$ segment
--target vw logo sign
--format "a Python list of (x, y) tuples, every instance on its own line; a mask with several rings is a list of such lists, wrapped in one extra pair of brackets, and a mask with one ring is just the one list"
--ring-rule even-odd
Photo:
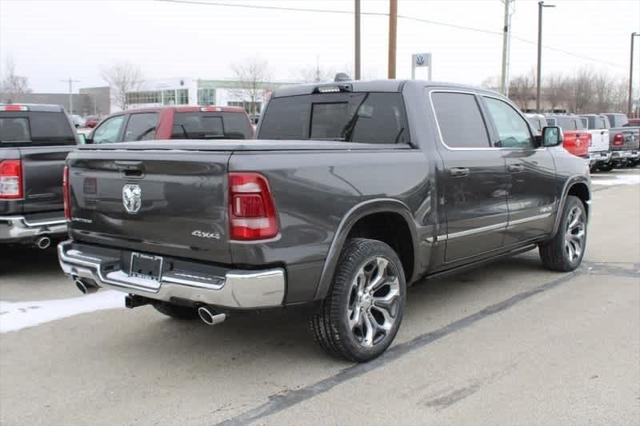
[(137, 213), (140, 209), (142, 204), (142, 192), (140, 187), (136, 184), (128, 184), (123, 186), (122, 191), (122, 196), (123, 204), (125, 209), (128, 213), (133, 214)]
[(416, 55), (416, 64), (420, 66), (424, 65), (425, 63), (425, 59), (423, 55)]

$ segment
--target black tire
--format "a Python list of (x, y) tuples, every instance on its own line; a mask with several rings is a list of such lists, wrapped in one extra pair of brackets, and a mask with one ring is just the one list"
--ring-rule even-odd
[[(330, 355), (356, 362), (366, 362), (379, 356), (389, 347), (396, 335), (402, 319), (406, 297), (406, 283), (402, 263), (393, 249), (385, 243), (375, 240), (357, 238), (348, 240), (340, 256), (330, 291), (310, 320), (310, 328), (317, 343)], [(380, 275), (380, 266), (388, 261), (382, 273), (379, 286), (372, 285), (373, 289), (363, 292), (369, 295), (363, 295), (358, 289), (366, 289)], [(390, 297), (392, 302), (381, 310), (378, 301), (382, 301), (384, 297)], [(391, 321), (386, 330), (379, 328), (381, 318), (386, 326), (388, 318)], [(356, 325), (350, 325), (350, 321), (356, 321)], [(372, 331), (369, 339), (367, 329)], [(360, 333), (354, 331), (358, 326)], [(384, 293), (387, 286), (388, 292)], [(360, 319), (359, 323), (354, 318)]]
[(613, 169), (613, 165), (612, 163), (609, 163), (598, 166), (598, 168), (599, 170), (605, 172), (609, 172)]
[(598, 169), (597, 165), (594, 164), (593, 166), (590, 166), (590, 173), (595, 173)]
[[(587, 236), (587, 214), (585, 206), (579, 198), (569, 195), (566, 200), (558, 230), (553, 238), (539, 245), (539, 251), (542, 262), (545, 267), (553, 271), (566, 272), (575, 270), (581, 263), (586, 248)], [(583, 225), (582, 229), (583, 235), (580, 246), (579, 254), (576, 254), (577, 250), (578, 236), (581, 230), (577, 225), (570, 230), (569, 227), (573, 222), (575, 210), (579, 212)]]
[(166, 302), (158, 302), (153, 304), (154, 308), (161, 313), (172, 318), (182, 320), (193, 320), (198, 318), (198, 314), (196, 309), (192, 307), (179, 305), (174, 304)]

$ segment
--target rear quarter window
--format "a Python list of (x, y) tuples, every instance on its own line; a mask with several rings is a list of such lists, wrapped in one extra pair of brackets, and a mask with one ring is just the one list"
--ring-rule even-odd
[(62, 112), (48, 112), (27, 111), (23, 112), (15, 113), (8, 112), (0, 113), (0, 143), (4, 145), (10, 144), (14, 146), (45, 145), (71, 145), (76, 144), (75, 133), (69, 122), (67, 116)]
[(176, 112), (174, 118), (174, 122), (172, 130), (172, 139), (250, 139), (253, 135), (253, 130), (246, 115), (242, 113), (226, 112), (216, 113), (202, 112)]
[(409, 135), (404, 104), (400, 93), (354, 92), (337, 92), (272, 98), (269, 103), (262, 119), (258, 136), (259, 139), (294, 140), (330, 140), (377, 144), (409, 143)]

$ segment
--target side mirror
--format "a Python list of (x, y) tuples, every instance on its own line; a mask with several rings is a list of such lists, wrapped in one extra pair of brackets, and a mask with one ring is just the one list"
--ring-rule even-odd
[(561, 127), (553, 126), (547, 126), (542, 129), (542, 146), (547, 147), (551, 147), (561, 145), (564, 139)]

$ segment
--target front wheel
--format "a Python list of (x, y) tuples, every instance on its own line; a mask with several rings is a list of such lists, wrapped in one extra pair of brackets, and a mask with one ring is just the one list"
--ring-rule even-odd
[(611, 163), (604, 163), (606, 164), (599, 165), (598, 168), (601, 171), (606, 172), (610, 172), (613, 168), (613, 164)]
[(585, 253), (587, 234), (587, 214), (585, 206), (580, 199), (574, 196), (568, 196), (563, 211), (560, 225), (556, 234), (552, 239), (539, 245), (539, 252), (543, 265), (549, 269), (556, 271), (565, 272), (574, 271), (580, 264)]
[(348, 241), (340, 257), (333, 283), (329, 294), (321, 304), (310, 320), (310, 327), (315, 339), (322, 348), (331, 355), (357, 362), (366, 362), (379, 356), (386, 350), (396, 336), (403, 316), (406, 295), (406, 282), (401, 262), (392, 248), (385, 243), (375, 240), (357, 238)]

